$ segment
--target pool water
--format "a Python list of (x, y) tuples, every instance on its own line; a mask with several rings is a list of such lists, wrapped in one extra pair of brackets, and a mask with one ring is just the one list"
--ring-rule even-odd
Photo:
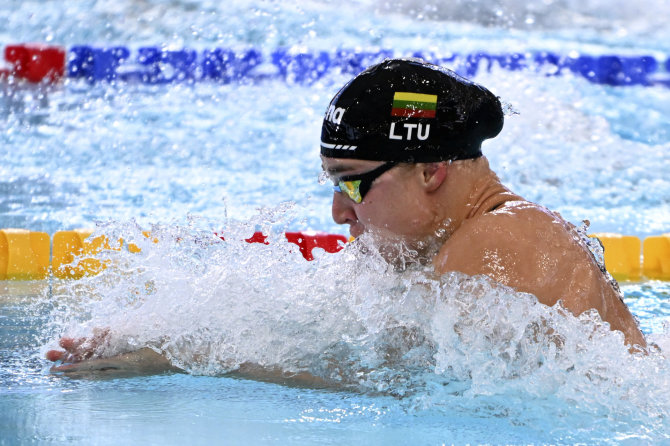
[[(78, 281), (2, 282), (0, 288), (0, 444), (222, 443), (341, 444), (661, 444), (670, 442), (670, 363), (659, 353), (632, 356), (593, 314), (575, 318), (537, 304), (532, 297), (496, 286), (483, 279), (449, 275), (437, 280), (416, 266), (400, 272), (349, 247), (337, 254), (317, 253), (315, 262), (307, 262), (281, 238), (283, 230), (345, 231), (330, 220), (330, 189), (318, 184), (320, 120), (331, 97), (351, 74), (332, 71), (311, 84), (288, 79), (232, 83), (205, 82), (156, 85), (70, 81), (54, 87), (0, 84), (0, 227), (18, 227), (49, 232), (86, 226), (140, 245), (142, 252), (104, 252), (109, 267), (100, 275)], [(664, 1), (628, 2), (509, 2), (504, 6), (480, 2), (431, 3), (359, 1), (347, 6), (319, 2), (99, 1), (86, 5), (11, 0), (0, 6), (0, 43), (35, 41), (70, 46), (81, 44), (245, 49), (274, 50), (393, 49), (397, 54), (466, 52), (546, 51), (653, 55), (664, 63), (670, 51), (666, 22), (670, 8)], [(501, 97), (510, 110), (502, 134), (482, 148), (505, 184), (521, 195), (558, 211), (576, 225), (588, 218), (593, 232), (618, 232), (641, 237), (667, 232), (670, 225), (670, 89), (662, 85), (621, 87), (596, 85), (581, 77), (493, 68), (473, 77)], [(164, 352), (188, 373), (153, 377), (72, 379), (51, 374), (43, 355), (63, 335), (84, 336), (105, 325), (113, 328), (108, 354), (146, 346)], [(626, 301), (650, 339), (669, 352), (670, 288), (666, 282), (622, 283)], [(337, 390), (270, 384), (228, 375), (246, 361), (297, 372), (306, 371), (341, 383)], [(242, 242), (259, 228), (271, 236), (269, 246)], [(160, 243), (145, 239), (141, 230), (150, 230)], [(225, 243), (214, 237), (214, 230), (226, 235)]]

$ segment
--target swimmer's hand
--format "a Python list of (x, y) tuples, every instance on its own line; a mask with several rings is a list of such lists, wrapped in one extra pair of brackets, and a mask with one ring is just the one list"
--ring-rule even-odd
[[(51, 350), (45, 355), (50, 361), (63, 363), (51, 367), (50, 371), (54, 373), (60, 373), (73, 378), (113, 378), (152, 375), (168, 372), (183, 372), (183, 370), (174, 366), (164, 356), (149, 348), (144, 348), (110, 357), (95, 357), (108, 344), (109, 336), (109, 329), (97, 329), (91, 338), (61, 338), (60, 345), (64, 350)], [(226, 375), (286, 385), (304, 386), (311, 388), (334, 388), (341, 387), (340, 383), (329, 381), (306, 372), (289, 372), (273, 367), (265, 367), (250, 363), (242, 363), (238, 369)]]
[(52, 372), (63, 373), (69, 376), (103, 375), (124, 376), (148, 375), (179, 371), (181, 370), (175, 367), (163, 356), (149, 348), (145, 348), (107, 358), (92, 358), (109, 343), (109, 328), (105, 329), (95, 329), (91, 338), (62, 338), (59, 343), (63, 350), (51, 350), (47, 352), (46, 359), (55, 362), (62, 361), (61, 365), (55, 365), (49, 370)]
[(46, 358), (51, 361), (62, 361), (65, 363), (77, 363), (91, 358), (108, 344), (110, 332), (109, 328), (97, 328), (93, 330), (93, 336), (86, 338), (74, 338), (64, 337), (60, 339), (59, 344), (64, 350), (51, 350), (46, 353)]
[(72, 377), (81, 376), (103, 375), (107, 376), (112, 375), (115, 377), (122, 376), (132, 376), (153, 375), (168, 372), (177, 372), (182, 370), (175, 367), (163, 356), (149, 348), (143, 348), (136, 351), (130, 352), (107, 358), (91, 359), (70, 363), (66, 363), (50, 368), (51, 372), (60, 372)]

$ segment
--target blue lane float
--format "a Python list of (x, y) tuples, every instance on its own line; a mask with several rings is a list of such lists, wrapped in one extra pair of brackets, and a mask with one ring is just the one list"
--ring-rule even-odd
[[(236, 83), (254, 83), (270, 80), (307, 84), (313, 83), (332, 73), (355, 75), (368, 66), (389, 57), (407, 56), (418, 57), (449, 68), (467, 77), (497, 69), (516, 71), (530, 70), (548, 76), (558, 76), (570, 73), (585, 78), (594, 83), (615, 86), (647, 86), (662, 85), (670, 88), (670, 58), (663, 61), (652, 55), (612, 55), (564, 54), (542, 51), (498, 54), (483, 52), (468, 53), (401, 52), (385, 49), (367, 50), (339, 49), (331, 51), (314, 51), (279, 48), (269, 52), (253, 48), (241, 49), (220, 48), (197, 50), (188, 48), (173, 50), (156, 47), (141, 47), (134, 49), (124, 46), (101, 47), (86, 45), (76, 45), (67, 50), (61, 47), (35, 44), (6, 45), (4, 58), (12, 67), (1, 71), (0, 76), (22, 79), (32, 82), (56, 82), (64, 77), (92, 83), (105, 82), (132, 82), (152, 85), (201, 82)], [(45, 57), (56, 49), (67, 54), (66, 58)], [(43, 78), (36, 77), (35, 73), (45, 73)], [(19, 61), (15, 54), (22, 54)]]

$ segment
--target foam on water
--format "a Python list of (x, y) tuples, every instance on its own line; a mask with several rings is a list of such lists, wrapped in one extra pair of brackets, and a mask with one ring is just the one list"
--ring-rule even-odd
[[(102, 275), (76, 282), (65, 282), (54, 288), (52, 302), (61, 302), (53, 312), (43, 353), (60, 335), (89, 336), (94, 327), (111, 327), (111, 338), (96, 352), (103, 357), (148, 346), (168, 356), (172, 362), (193, 375), (220, 375), (235, 371), (248, 363), (292, 373), (307, 372), (347, 390), (400, 397), (408, 410), (448, 412), (510, 418), (510, 422), (553, 434), (567, 441), (593, 429), (592, 420), (601, 416), (612, 420), (595, 433), (608, 439), (612, 429), (637, 438), (660, 439), (667, 435), (670, 410), (670, 362), (654, 349), (648, 355), (628, 352), (621, 333), (610, 331), (594, 311), (575, 317), (561, 309), (540, 305), (534, 297), (493, 283), (484, 277), (469, 277), (455, 273), (436, 278), (429, 267), (410, 265), (401, 271), (387, 264), (373, 250), (363, 254), (359, 245), (366, 243), (365, 237), (336, 254), (318, 255), (315, 262), (305, 262), (295, 246), (285, 242), (279, 230), (292, 211), (285, 208), (264, 210), (262, 215), (248, 221), (230, 220), (223, 229), (225, 243), (212, 234), (209, 223), (194, 218), (185, 225), (156, 226), (151, 230), (158, 243), (144, 237), (135, 223), (109, 223), (99, 231), (139, 244), (142, 253), (110, 252), (105, 255), (111, 262)], [(249, 244), (243, 241), (257, 226), (272, 234), (269, 245)], [(656, 335), (664, 343), (670, 333)]]

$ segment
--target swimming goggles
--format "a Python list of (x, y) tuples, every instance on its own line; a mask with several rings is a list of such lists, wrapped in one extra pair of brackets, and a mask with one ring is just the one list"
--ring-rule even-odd
[(388, 162), (372, 170), (364, 173), (345, 176), (341, 177), (338, 182), (333, 188), (334, 192), (341, 192), (348, 196), (352, 200), (356, 203), (361, 203), (363, 198), (370, 189), (375, 180), (384, 173), (399, 163), (397, 162)]

